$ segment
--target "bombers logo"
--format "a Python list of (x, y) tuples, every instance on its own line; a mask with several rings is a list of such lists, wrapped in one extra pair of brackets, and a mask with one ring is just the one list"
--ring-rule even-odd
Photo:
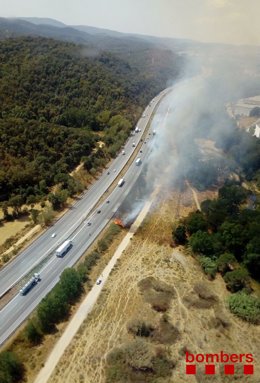
[(197, 368), (197, 364), (203, 364), (205, 369), (205, 374), (210, 375), (215, 375), (216, 371), (216, 364), (219, 363), (223, 364), (225, 366), (221, 366), (225, 375), (235, 375), (235, 368), (237, 363), (243, 364), (243, 373), (246, 375), (252, 375), (254, 372), (254, 364), (253, 366), (254, 359), (252, 354), (227, 354), (222, 351), (217, 354), (196, 354), (190, 353), (186, 351), (186, 374), (191, 375), (195, 375)]

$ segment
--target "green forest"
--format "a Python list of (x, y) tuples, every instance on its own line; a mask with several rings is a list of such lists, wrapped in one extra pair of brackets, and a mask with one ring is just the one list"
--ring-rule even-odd
[[(0, 199), (4, 212), (9, 205), (19, 212), (19, 207), (23, 204), (42, 200), (49, 192), (52, 185), (61, 182), (70, 195), (80, 189), (68, 175), (81, 161), (85, 161), (85, 168), (89, 171), (101, 166), (118, 152), (149, 100), (167, 86), (167, 81), (177, 76), (180, 65), (180, 59), (169, 51), (148, 47), (141, 53), (133, 49), (116, 55), (108, 52), (93, 52), (93, 48), (44, 38), (24, 37), (4, 40), (0, 46), (0, 149)], [(104, 149), (97, 149), (97, 143), (101, 139), (105, 144)]]

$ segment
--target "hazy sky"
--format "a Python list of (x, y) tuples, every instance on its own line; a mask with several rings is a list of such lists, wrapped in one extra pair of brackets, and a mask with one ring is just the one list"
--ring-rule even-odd
[(161, 36), (190, 38), (201, 41), (222, 42), (241, 44), (247, 43), (260, 45), (260, 0), (0, 0), (1, 17), (28, 16), (51, 17), (69, 24), (81, 24), (101, 27), (126, 32), (146, 34)]

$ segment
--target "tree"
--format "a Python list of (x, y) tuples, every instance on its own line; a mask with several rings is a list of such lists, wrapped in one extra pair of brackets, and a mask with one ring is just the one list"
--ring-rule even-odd
[(50, 207), (46, 207), (39, 215), (39, 221), (43, 227), (46, 226), (48, 226), (53, 221), (54, 215), (53, 209)]
[(182, 245), (186, 244), (187, 241), (186, 228), (184, 225), (178, 225), (176, 229), (172, 232), (173, 239), (178, 245)]
[(35, 209), (31, 209), (30, 211), (31, 215), (31, 218), (34, 224), (38, 223), (37, 222), (37, 219), (39, 215), (39, 210)]
[(66, 268), (61, 275), (58, 290), (62, 292), (66, 298), (66, 301), (71, 304), (75, 302), (82, 292), (82, 285), (80, 277), (76, 270), (72, 268)]
[(200, 230), (201, 231), (207, 231), (207, 225), (208, 227), (206, 220), (203, 215), (200, 211), (196, 211), (189, 214), (187, 218), (185, 219), (185, 223), (188, 233), (191, 235), (195, 233)]
[(191, 236), (189, 240), (189, 244), (191, 245), (192, 251), (196, 253), (200, 253), (206, 255), (214, 255), (216, 251), (217, 249), (218, 251), (218, 240), (212, 235), (206, 232), (203, 232), (199, 230)]
[(36, 345), (40, 343), (42, 339), (42, 334), (40, 330), (36, 324), (34, 320), (30, 320), (26, 326), (25, 329), (25, 335), (27, 339), (32, 345)]
[(259, 281), (260, 281), (260, 254), (254, 253), (250, 253), (246, 255), (245, 260), (244, 262), (249, 271), (253, 278), (254, 278)]
[(238, 223), (225, 221), (221, 226), (220, 228), (220, 232), (222, 237), (222, 239), (227, 249), (238, 256), (242, 254), (245, 249), (246, 243), (246, 237), (243, 226), (239, 224)]
[(8, 219), (9, 214), (8, 211), (8, 205), (7, 201), (5, 201), (1, 204), (2, 212), (3, 210), (3, 215), (5, 220)]
[(59, 288), (56, 286), (54, 290), (45, 298), (42, 301), (38, 307), (37, 312), (37, 316), (41, 330), (45, 333), (51, 332), (55, 328), (55, 324), (59, 322), (66, 317), (69, 311), (69, 306), (66, 301), (65, 294), (64, 295), (60, 289), (58, 294), (54, 292)]
[(17, 195), (12, 197), (9, 199), (9, 206), (13, 207), (15, 214), (18, 215), (20, 213), (22, 204), (23, 204), (23, 200), (21, 195)]
[(24, 368), (23, 364), (19, 361), (18, 357), (12, 352), (8, 351), (4, 351), (0, 353), (0, 379), (1, 383), (11, 383), (16, 382), (22, 379), (24, 374)]
[(217, 260), (217, 268), (219, 272), (223, 275), (232, 270), (237, 261), (236, 260), (235, 256), (231, 253), (222, 253)]
[(224, 277), (224, 280), (226, 284), (228, 289), (232, 292), (236, 292), (248, 286), (249, 282), (249, 275), (246, 269), (242, 268), (238, 268), (238, 269), (226, 273)]
[(224, 199), (229, 202), (227, 203), (231, 206), (235, 206), (239, 205), (246, 200), (247, 196), (247, 191), (242, 187), (238, 185), (226, 185), (219, 189), (219, 197), (220, 199)]

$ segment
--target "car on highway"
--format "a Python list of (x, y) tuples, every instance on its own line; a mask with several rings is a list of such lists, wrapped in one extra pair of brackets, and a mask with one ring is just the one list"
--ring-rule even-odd
[(51, 236), (51, 238), (55, 238), (56, 237), (56, 233), (53, 233)]
[(109, 204), (110, 202), (110, 200), (107, 200), (106, 203)]
[(101, 210), (97, 210), (97, 214), (100, 214), (101, 212)]
[(87, 226), (91, 226), (91, 222), (89, 221), (87, 224)]
[(107, 175), (110, 175), (110, 171), (109, 172), (108, 170)]
[(102, 283), (102, 279), (98, 278), (100, 279), (97, 279), (96, 284), (99, 285)]
[(135, 147), (136, 145), (134, 141), (132, 144), (132, 147)]
[(122, 155), (125, 155), (125, 150), (122, 150)]

